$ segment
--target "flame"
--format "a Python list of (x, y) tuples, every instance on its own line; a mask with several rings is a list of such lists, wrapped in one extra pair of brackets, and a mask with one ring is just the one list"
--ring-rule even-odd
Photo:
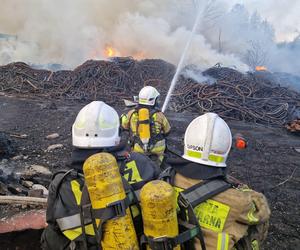
[[(146, 54), (144, 51), (138, 50), (134, 50), (130, 52), (122, 50), (122, 49), (120, 50), (116, 48), (111, 45), (106, 45), (102, 53), (103, 57), (107, 58), (111, 57), (115, 57), (130, 56), (137, 60), (141, 60), (146, 58)], [(97, 54), (97, 50), (95, 50), (92, 54), (92, 55)]]
[(263, 66), (256, 66), (255, 69), (257, 71), (267, 71), (267, 67)]
[(133, 57), (134, 58), (138, 60), (141, 60), (146, 58), (146, 53), (142, 51), (139, 51), (137, 52), (132, 55)]
[(118, 51), (114, 48), (111, 46), (106, 46), (105, 50), (104, 51), (104, 55), (107, 57), (113, 57), (119, 55)]

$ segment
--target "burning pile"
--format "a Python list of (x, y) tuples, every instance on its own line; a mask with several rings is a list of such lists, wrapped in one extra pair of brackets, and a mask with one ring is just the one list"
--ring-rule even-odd
[(34, 93), (41, 96), (47, 96), (53, 98), (63, 98), (77, 100), (95, 100), (100, 99), (108, 103), (113, 104), (120, 103), (123, 98), (131, 98), (133, 94), (137, 94), (142, 86), (147, 85), (157, 86), (162, 92), (166, 92), (169, 84), (174, 74), (175, 69), (173, 65), (161, 60), (147, 60), (137, 61), (130, 58), (112, 58), (112, 61), (95, 61), (91, 60), (86, 62), (72, 71), (66, 70), (58, 71), (54, 72), (46, 70), (40, 70), (34, 69), (24, 63), (14, 63), (0, 67), (0, 91), (10, 91), (25, 94), (30, 93)]
[(272, 83), (268, 79), (255, 74), (243, 74), (235, 70), (228, 68), (213, 67), (202, 73), (207, 76), (212, 77), (217, 81), (213, 84), (199, 84), (190, 79), (186, 79), (182, 78), (173, 97), (173, 108), (178, 112), (184, 110), (188, 110), (192, 112), (196, 112), (201, 114), (205, 112), (215, 112), (225, 118), (247, 121), (263, 124), (274, 125), (283, 125), (291, 118), (295, 110), (300, 108), (300, 94), (287, 88), (281, 87)]
[[(162, 60), (152, 59), (146, 59), (138, 61), (128, 57), (124, 58), (116, 57), (108, 61), (96, 61), (90, 60), (73, 70), (63, 70), (54, 72), (46, 70), (39, 70), (31, 68), (27, 64), (19, 62), (0, 67), (0, 91), (5, 91), (24, 94), (32, 94), (53, 98), (57, 98), (77, 100), (102, 100), (110, 104), (116, 105), (121, 104), (124, 98), (128, 99), (137, 94), (144, 85), (151, 85), (159, 89), (164, 97), (175, 72), (175, 66)], [(178, 112), (185, 110), (201, 114), (205, 112), (215, 112), (225, 118), (248, 121), (262, 124), (275, 125), (282, 125), (293, 119), (294, 112), (300, 109), (300, 94), (287, 88), (275, 84), (264, 72), (247, 74), (243, 74), (233, 69), (221, 67), (213, 67), (202, 73), (216, 80), (211, 84), (205, 82), (200, 84), (185, 76), (181, 75), (170, 105), (172, 109)]]

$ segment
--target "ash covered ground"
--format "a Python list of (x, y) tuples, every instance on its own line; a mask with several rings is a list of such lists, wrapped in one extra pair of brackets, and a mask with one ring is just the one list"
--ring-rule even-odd
[[(300, 146), (300, 141), (298, 137), (289, 133), (283, 128), (275, 128), (238, 121), (228, 121), (233, 133), (240, 132), (248, 139), (249, 145), (247, 149), (243, 151), (232, 150), (228, 162), (230, 173), (255, 189), (265, 194), (268, 199), (272, 213), (269, 234), (264, 249), (300, 249), (300, 216), (299, 212), (300, 192), (299, 188), (300, 176), (299, 166), (300, 154), (293, 149)], [(79, 110), (86, 103), (78, 102), (48, 100), (37, 98), (24, 98), (3, 94), (0, 97), (0, 129), (7, 134), (18, 135), (27, 134), (26, 138), (11, 137), (12, 155), (3, 163), (17, 171), (22, 171), (27, 165), (36, 164), (45, 166), (54, 172), (65, 167), (70, 158), (71, 146), (71, 126)], [(1, 249), (38, 249), (40, 231), (30, 230), (18, 233), (2, 234), (0, 238)], [(170, 147), (180, 152), (182, 149), (183, 135), (188, 123), (198, 114), (166, 112), (173, 128), (169, 141)], [(64, 147), (50, 152), (45, 151), (51, 144), (63, 144)], [(44, 137), (52, 133), (60, 133), (59, 137), (50, 141)], [(2, 205), (1, 212), (2, 216), (8, 211)], [(18, 159), (12, 160), (12, 156), (24, 155)], [(119, 105), (116, 109), (121, 112), (124, 108)]]

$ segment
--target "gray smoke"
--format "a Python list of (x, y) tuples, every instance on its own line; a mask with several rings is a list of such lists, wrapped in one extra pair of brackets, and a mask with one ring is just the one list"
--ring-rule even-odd
[[(112, 47), (112, 56), (133, 56), (137, 58), (161, 58), (175, 64), (178, 62), (197, 13), (197, 6), (203, 5), (207, 0), (71, 0), (28, 0), (24, 1), (16, 0), (1, 0), (0, 17), (0, 33), (15, 35), (11, 37), (0, 37), (0, 65), (15, 61), (23, 61), (38, 64), (59, 63), (72, 68), (88, 59), (105, 59), (107, 55), (107, 48)], [(297, 40), (279, 44), (276, 41), (276, 34), (271, 24), (261, 17), (260, 13), (253, 11), (249, 12), (244, 5), (233, 5), (224, 0), (215, 0), (208, 8), (195, 36), (185, 64), (195, 64), (202, 70), (219, 63), (225, 66), (235, 67), (240, 70), (246, 71), (258, 65), (265, 65), (271, 70), (277, 71), (282, 70), (299, 75), (299, 64), (293, 60), (300, 52), (299, 46), (292, 46)], [(253, 9), (252, 5), (248, 8)]]

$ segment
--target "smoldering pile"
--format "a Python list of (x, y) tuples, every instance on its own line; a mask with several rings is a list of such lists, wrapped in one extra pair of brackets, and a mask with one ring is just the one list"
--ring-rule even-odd
[(293, 119), (295, 115), (300, 109), (300, 94), (286, 87), (282, 87), (277, 83), (270, 80), (269, 73), (251, 73), (243, 74), (233, 69), (217, 66), (204, 71), (203, 75), (215, 78), (215, 83), (211, 84), (199, 84), (191, 79), (181, 78), (173, 97), (173, 109), (178, 112), (185, 110), (202, 114), (206, 112), (215, 112), (225, 118), (270, 125), (282, 125)]
[[(23, 63), (14, 63), (0, 67), (0, 91), (55, 98), (78, 100), (102, 100), (113, 105), (120, 105), (123, 99), (127, 99), (137, 94), (143, 86), (150, 85), (157, 87), (163, 96), (166, 94), (175, 71), (175, 66), (159, 59), (147, 59), (138, 61), (126, 56), (126, 58), (113, 58), (109, 61), (97, 61), (91, 60), (86, 62), (73, 70), (50, 71), (34, 69)], [(214, 83), (203, 82), (199, 83), (183, 74), (180, 78), (170, 104), (171, 108), (177, 112), (188, 111), (200, 114), (207, 112), (215, 112), (225, 118), (271, 125), (282, 125), (293, 119), (295, 114), (300, 108), (300, 94), (286, 87), (282, 87), (267, 77), (262, 77), (263, 74), (248, 73), (244, 74), (230, 68), (216, 66), (204, 71), (203, 75), (214, 79)]]
[(76, 100), (102, 100), (110, 104), (120, 104), (124, 98), (131, 98), (133, 94), (137, 94), (142, 86), (149, 85), (159, 88), (162, 92), (166, 92), (169, 84), (174, 74), (175, 70), (174, 66), (162, 60), (154, 59), (148, 59), (140, 61), (136, 61), (129, 57), (124, 58), (113, 58), (109, 61), (101, 61), (89, 60), (72, 71), (68, 70), (54, 71), (34, 69), (24, 63), (19, 62), (0, 67), (0, 91), (13, 92), (24, 94), (33, 94), (53, 98), (60, 98)]

